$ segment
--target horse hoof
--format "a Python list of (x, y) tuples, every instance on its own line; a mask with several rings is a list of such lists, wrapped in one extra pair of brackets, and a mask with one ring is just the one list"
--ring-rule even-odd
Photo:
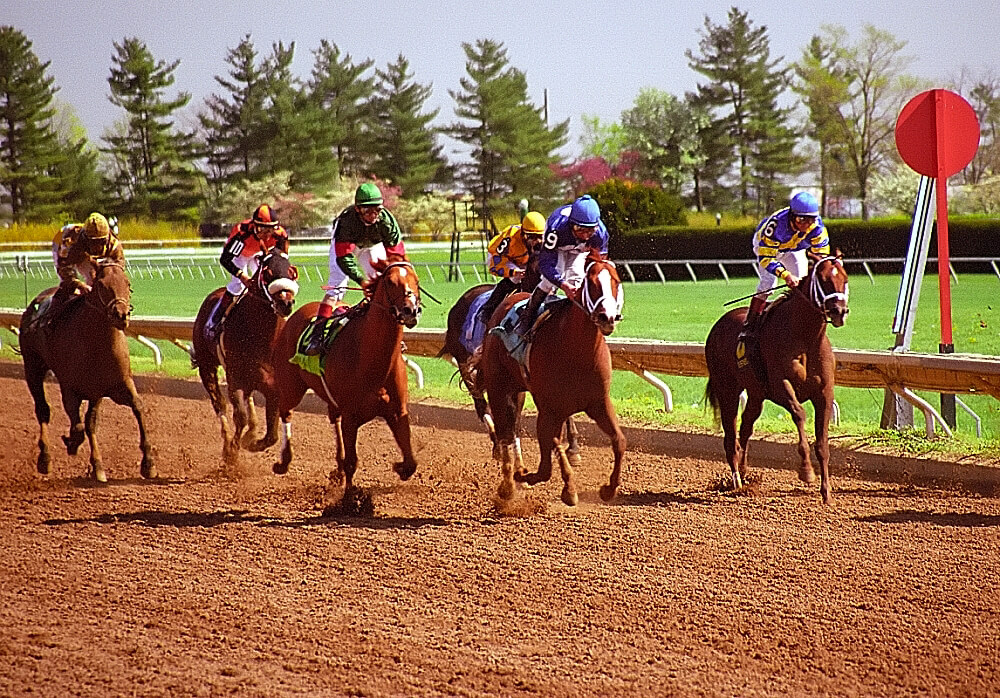
[(45, 475), (49, 475), (51, 471), (50, 462), (51, 464), (51, 458), (47, 452), (43, 452), (39, 454), (36, 465), (38, 473)]
[(407, 463), (406, 461), (394, 464), (393, 469), (399, 476), (402, 481), (406, 481), (413, 475), (416, 470), (417, 466), (415, 462)]
[(561, 494), (561, 501), (568, 506), (576, 506), (578, 503), (578, 495), (574, 488), (564, 487)]
[(262, 452), (273, 446), (277, 441), (276, 437), (275, 439), (262, 439), (252, 442), (247, 446), (247, 450), (251, 452)]
[(582, 464), (582, 455), (578, 452), (567, 452), (568, 461), (571, 467), (576, 468), (580, 467)]
[(61, 436), (62, 439), (66, 448), (68, 455), (73, 456), (77, 455), (78, 450), (83, 441), (84, 438), (76, 439), (71, 436)]
[(342, 502), (343, 511), (347, 514), (353, 516), (370, 517), (374, 515), (374, 509), (373, 500), (371, 494), (359, 488), (353, 488), (345, 493)]
[(105, 472), (102, 466), (98, 465), (93, 467), (91, 474), (94, 480), (99, 483), (107, 483), (107, 477)]
[(804, 483), (809, 484), (814, 482), (816, 478), (814, 468), (810, 465), (801, 465), (798, 470), (798, 479)]
[(157, 477), (156, 469), (150, 458), (144, 458), (141, 463), (140, 470), (141, 477), (145, 479), (152, 479)]
[(503, 500), (509, 500), (513, 497), (514, 491), (514, 486), (512, 481), (503, 480), (499, 486), (497, 492), (498, 496)]
[(288, 473), (289, 468), (289, 464), (284, 462), (275, 462), (272, 466), (272, 470), (274, 474), (280, 475), (284, 475)]
[(610, 502), (614, 498), (616, 494), (617, 488), (614, 488), (609, 485), (604, 485), (600, 487), (599, 494), (603, 502)]

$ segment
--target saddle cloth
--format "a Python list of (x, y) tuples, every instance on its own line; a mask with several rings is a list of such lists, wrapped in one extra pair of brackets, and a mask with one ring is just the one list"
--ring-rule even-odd
[(475, 298), (470, 306), (462, 326), (460, 340), (465, 349), (472, 355), (482, 344), (485, 334), (485, 322), (479, 316), (479, 312), (489, 298), (491, 291), (486, 290)]

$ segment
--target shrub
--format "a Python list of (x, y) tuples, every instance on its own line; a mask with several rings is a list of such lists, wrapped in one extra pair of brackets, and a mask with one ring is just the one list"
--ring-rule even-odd
[(602, 218), (613, 236), (626, 233), (626, 231), (664, 225), (685, 225), (687, 221), (683, 204), (680, 198), (664, 191), (658, 187), (620, 179), (609, 179), (594, 187), (589, 192), (601, 205)]

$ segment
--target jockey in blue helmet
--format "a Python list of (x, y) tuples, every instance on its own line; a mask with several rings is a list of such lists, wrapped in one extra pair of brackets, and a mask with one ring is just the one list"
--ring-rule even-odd
[(548, 218), (541, 250), (538, 255), (541, 277), (521, 315), (517, 330), (522, 333), (531, 328), (544, 298), (560, 288), (568, 297), (573, 298), (584, 277), (583, 265), (591, 249), (595, 250), (603, 257), (607, 257), (609, 234), (602, 220), (599, 204), (590, 195), (580, 197), (570, 204), (559, 207)]
[(807, 271), (808, 263), (805, 252), (808, 249), (819, 255), (829, 254), (830, 247), (828, 233), (819, 214), (819, 204), (815, 197), (807, 192), (800, 192), (791, 197), (788, 206), (775, 212), (760, 222), (755, 231), (753, 241), (754, 251), (760, 266), (760, 279), (756, 293), (751, 301), (741, 336), (754, 332), (765, 307), (768, 294), (783, 281), (790, 288), (794, 288)]

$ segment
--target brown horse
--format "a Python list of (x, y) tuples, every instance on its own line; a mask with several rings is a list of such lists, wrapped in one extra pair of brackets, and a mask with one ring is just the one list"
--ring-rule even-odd
[[(217, 338), (207, 336), (205, 326), (225, 289), (219, 288), (210, 293), (202, 303), (194, 323), (191, 356), (220, 423), (223, 442), (223, 458), (231, 463), (237, 460), (241, 446), (251, 451), (261, 451), (276, 443), (278, 436), (278, 403), (271, 357), (272, 349), (287, 316), (291, 313), (298, 290), (297, 271), (284, 253), (274, 250), (262, 257), (248, 289), (231, 307)], [(266, 418), (265, 434), (256, 441), (256, 412), (252, 395), (259, 390), (265, 399)], [(225, 370), (228, 397), (233, 409), (233, 423), (231, 427), (219, 384), (218, 371), (220, 365)]]
[[(616, 413), (609, 394), (612, 372), (610, 353), (604, 338), (612, 333), (621, 317), (623, 294), (618, 273), (613, 263), (595, 255), (588, 258), (580, 300), (564, 301), (552, 307), (546, 320), (535, 325), (527, 352), (526, 371), (510, 356), (498, 335), (487, 335), (478, 365), (478, 387), (486, 393), (496, 427), (502, 472), (498, 494), (503, 499), (512, 498), (515, 480), (532, 485), (550, 479), (552, 469), (552, 451), (556, 450), (564, 483), (561, 500), (571, 506), (579, 502), (572, 465), (560, 438), (563, 423), (577, 412), (586, 412), (610, 438), (614, 455), (614, 465), (608, 485), (600, 487), (600, 497), (609, 502), (618, 489), (626, 441), (618, 425)], [(540, 450), (540, 464), (536, 474), (515, 469), (509, 448), (513, 442), (520, 401), (529, 389), (538, 410), (536, 434)], [(498, 312), (502, 313), (527, 296), (520, 294), (505, 300)]]
[[(848, 276), (838, 255), (814, 259), (808, 278), (770, 305), (763, 317), (758, 334), (762, 372), (752, 364), (740, 369), (737, 364), (737, 344), (746, 313), (745, 307), (731, 310), (717, 321), (708, 335), (705, 350), (709, 377), (705, 396), (724, 429), (724, 446), (735, 488), (739, 489), (747, 472), (747, 446), (765, 399), (780, 405), (790, 413), (798, 431), (799, 479), (809, 484), (816, 479), (810, 458), (805, 425), (806, 413), (802, 403), (811, 400), (815, 413), (815, 453), (821, 469), (821, 493), (824, 503), (830, 502), (828, 429), (834, 402), (835, 359), (826, 331), (827, 323), (842, 327), (848, 314)], [(736, 437), (736, 424), (741, 392), (746, 390), (747, 398), (740, 423), (738, 444)]]
[[(450, 356), (456, 363), (461, 381), (472, 398), (478, 418), (485, 425), (492, 444), (494, 458), (501, 459), (495, 426), (486, 397), (477, 387), (476, 366), (478, 360), (463, 340), (463, 335), (470, 310), (480, 305), (477, 301), (495, 287), (491, 284), (479, 284), (467, 290), (456, 302), (449, 311), (443, 347), (437, 354), (439, 358)], [(572, 465), (580, 465), (579, 433), (571, 416), (566, 422), (567, 454)], [(516, 425), (513, 446), (514, 470), (523, 470), (523, 456), (520, 440), (516, 435)], [(485, 331), (495, 326), (503, 319), (506, 311), (498, 306), (492, 317), (485, 320)], [(522, 288), (532, 289), (538, 280), (537, 261), (529, 265), (529, 273), (534, 270), (534, 275), (530, 278), (526, 275)], [(521, 392), (516, 406), (517, 423), (522, 411), (526, 393)]]
[(328, 418), (335, 427), (337, 463), (345, 479), (344, 502), (356, 507), (360, 505), (360, 495), (353, 483), (358, 461), (357, 436), (359, 428), (376, 417), (385, 419), (404, 457), (393, 469), (405, 481), (415, 472), (417, 465), (412, 449), (408, 408), (408, 383), (401, 345), (404, 327), (415, 327), (422, 311), (418, 277), (414, 267), (405, 257), (390, 255), (389, 259), (377, 267), (378, 275), (366, 285), (366, 299), (351, 311), (352, 317), (334, 339), (322, 361), (322, 376), (308, 371), (288, 361), (296, 354), (300, 336), (317, 311), (318, 303), (307, 304), (293, 314), (280, 334), (274, 350), (274, 365), (279, 396), (279, 410), (283, 426), (280, 459), (272, 468), (276, 474), (286, 474), (292, 459), (290, 417), (309, 388), (328, 404)]
[[(60, 384), (63, 406), (70, 420), (69, 434), (63, 440), (69, 455), (75, 455), (85, 438), (90, 442), (90, 476), (100, 483), (108, 481), (96, 439), (99, 406), (104, 396), (131, 409), (138, 424), (140, 450), (142, 454), (140, 472), (143, 478), (156, 477), (151, 449), (147, 438), (141, 404), (132, 375), (127, 339), (123, 331), (127, 328), (130, 312), (130, 285), (123, 266), (112, 262), (99, 265), (91, 290), (81, 297), (69, 300), (49, 323), (44, 316), (55, 289), (48, 289), (37, 296), (22, 315), (20, 326), (20, 350), (23, 358), (25, 378), (35, 404), (35, 415), (40, 427), (37, 466), (39, 474), (50, 474), (51, 459), (47, 437), (51, 413), (44, 391), (44, 378), (50, 369)], [(88, 402), (85, 420), (81, 421), (82, 401)]]

